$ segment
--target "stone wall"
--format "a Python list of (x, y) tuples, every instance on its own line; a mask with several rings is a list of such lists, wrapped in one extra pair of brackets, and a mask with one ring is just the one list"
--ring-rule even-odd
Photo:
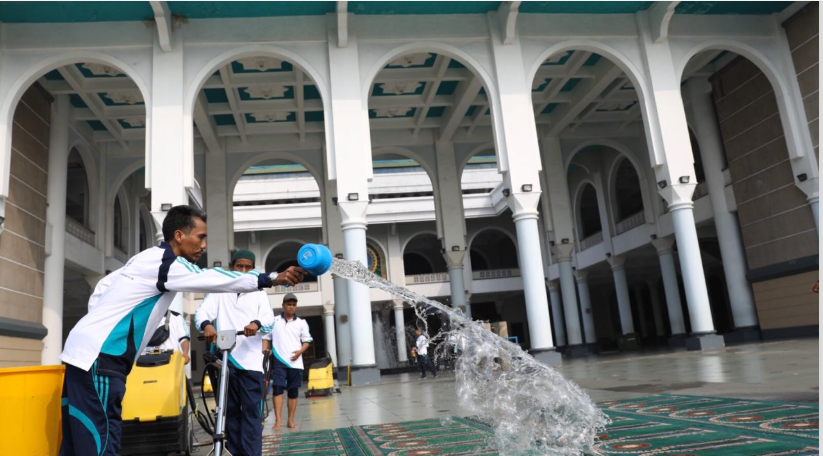
[[(9, 196), (6, 203), (5, 229), (0, 236), (0, 316), (5, 324), (6, 335), (0, 335), (0, 366), (40, 365), (42, 340), (35, 335), (38, 326), (42, 328), (44, 266), (45, 258), (47, 174), (48, 162), (49, 124), (51, 96), (36, 83), (23, 96), (15, 112), (12, 136), (12, 149)], [(9, 333), (18, 335), (30, 331), (26, 337), (9, 337)]]

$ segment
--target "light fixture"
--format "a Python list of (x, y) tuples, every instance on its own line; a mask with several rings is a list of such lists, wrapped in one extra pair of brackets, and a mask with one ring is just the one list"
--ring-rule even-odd
[(339, 259), (343, 259), (344, 257), (345, 256), (341, 253), (337, 253), (336, 255), (335, 253), (335, 258)]
[(458, 246), (452, 246), (452, 251), (460, 251), (460, 247)]
[(797, 177), (798, 181), (803, 182), (807, 180), (807, 174), (805, 173), (804, 173), (797, 175)]
[(368, 197), (370, 203), (374, 200), (375, 196), (374, 194), (369, 194)]
[(613, 255), (612, 254), (608, 252), (605, 254), (607, 258), (609, 258)]
[(506, 188), (502, 190), (504, 197), (508, 198), (510, 196), (510, 192), (511, 193), (509, 188)]
[(332, 197), (332, 201), (333, 205), (337, 206), (338, 204), (338, 197)]
[(549, 243), (551, 247), (552, 245), (552, 248), (555, 244), (555, 241), (551, 240)]
[(656, 240), (657, 239), (657, 235), (655, 234), (653, 234), (650, 236), (652, 240)]
[(173, 205), (170, 203), (165, 203), (161, 204), (161, 210), (164, 211), (168, 211), (172, 209)]
[(222, 261), (214, 261), (213, 263), (213, 267), (222, 267)]
[(658, 182), (657, 181), (657, 186), (658, 185), (660, 189), (663, 189), (667, 187), (667, 183), (666, 180), (662, 180)]
[(444, 254), (446, 250), (444, 249), (446, 248), (441, 248), (440, 250), (441, 254)]
[(525, 192), (531, 192), (533, 187), (532, 188), (532, 184), (523, 184), (521, 188), (522, 191)]
[(359, 199), (359, 194), (357, 193), (349, 193), (347, 196), (347, 200), (350, 201), (358, 201)]
[(569, 244), (570, 242), (569, 238), (563, 238), (562, 240), (561, 238), (561, 243), (564, 244)]
[(682, 184), (688, 184), (690, 181), (690, 176), (682, 176), (679, 178), (679, 182)]

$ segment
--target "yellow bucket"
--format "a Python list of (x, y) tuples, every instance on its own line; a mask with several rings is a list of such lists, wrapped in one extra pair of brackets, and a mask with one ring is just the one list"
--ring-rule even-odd
[(62, 437), (61, 418), (61, 397), (65, 366), (37, 366), (6, 368), (0, 368), (0, 455), (31, 456), (48, 456), (57, 455)]

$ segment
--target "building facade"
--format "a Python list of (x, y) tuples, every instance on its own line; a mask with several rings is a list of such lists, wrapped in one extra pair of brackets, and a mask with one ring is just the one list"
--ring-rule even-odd
[[(818, 276), (818, 3), (794, 2), (162, 2), (26, 4), (0, 3), (0, 132), (3, 157), (0, 169), (0, 365), (55, 364), (65, 336), (84, 311), (95, 282), (156, 241), (158, 228), (170, 206), (186, 203), (202, 206), (209, 213), (209, 250), (204, 266), (227, 266), (231, 249), (248, 248), (257, 253), (259, 269), (274, 270), (291, 264), (301, 243), (320, 242), (345, 259), (360, 261), (393, 282), (460, 308), (479, 319), (508, 322), (509, 335), (544, 362), (559, 363), (560, 356), (670, 343), (700, 350), (748, 340), (817, 334), (817, 299), (807, 291)], [(405, 331), (417, 318), (408, 306), (377, 290), (323, 275), (297, 287), (301, 310), (320, 337), (314, 355), (330, 354), (339, 366), (352, 366), (354, 383), (367, 383), (406, 360)], [(192, 314), (200, 297), (190, 294), (176, 305)], [(275, 309), (286, 290), (274, 289), (270, 295)]]

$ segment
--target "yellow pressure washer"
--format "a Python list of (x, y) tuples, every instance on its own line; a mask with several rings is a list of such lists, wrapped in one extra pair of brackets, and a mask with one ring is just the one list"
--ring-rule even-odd
[(308, 378), (308, 389), (305, 393), (306, 398), (322, 396), (328, 396), (340, 390), (334, 386), (333, 369), (333, 364), (330, 357), (324, 357), (313, 361), (309, 367)]

